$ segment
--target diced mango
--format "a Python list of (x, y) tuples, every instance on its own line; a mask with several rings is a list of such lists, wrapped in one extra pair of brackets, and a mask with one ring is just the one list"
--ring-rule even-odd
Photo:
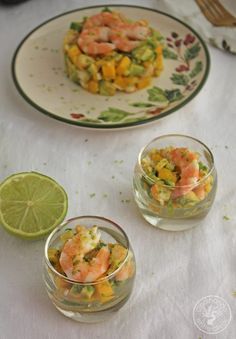
[(156, 51), (157, 55), (162, 55), (162, 53), (163, 49), (161, 45), (160, 45), (156, 47)]
[(114, 293), (110, 283), (108, 282), (110, 281), (106, 281), (95, 285), (96, 291), (98, 295), (99, 300), (102, 302), (106, 302), (113, 298)]
[(49, 248), (48, 251), (48, 258), (51, 264), (55, 269), (57, 272), (62, 273), (63, 273), (63, 271), (60, 265), (59, 259), (60, 255), (59, 249), (58, 251), (56, 248)]
[(88, 88), (87, 88), (89, 92), (94, 93), (94, 94), (98, 92), (99, 88), (98, 82), (93, 80), (90, 80), (88, 83)]
[(128, 69), (131, 63), (131, 61), (129, 57), (125, 56), (124, 56), (119, 63), (117, 67), (116, 71), (118, 75), (124, 75), (124, 74)]
[(103, 77), (106, 81), (107, 80), (115, 79), (116, 75), (115, 64), (114, 60), (110, 60), (112, 61), (108, 61), (102, 65), (102, 71)]
[(137, 84), (137, 88), (140, 89), (142, 89), (148, 86), (149, 86), (149, 85), (151, 81), (151, 77), (143, 77), (145, 78), (140, 78)]
[(176, 175), (168, 169), (166, 168), (161, 168), (158, 173), (158, 177), (161, 179), (165, 180), (169, 180), (175, 183), (176, 183), (177, 179)]
[(156, 58), (155, 63), (155, 69), (160, 71), (163, 70), (163, 59), (162, 55), (158, 55)]
[(69, 239), (71, 239), (74, 235), (72, 230), (67, 230), (60, 236), (60, 240), (64, 242), (68, 240)]
[(49, 248), (48, 251), (48, 257), (49, 261), (53, 264), (58, 262), (59, 258), (59, 251), (55, 248)]
[(57, 286), (58, 289), (69, 289), (71, 287), (71, 283), (70, 283), (66, 281), (62, 278), (57, 276), (54, 281), (56, 286)]
[(161, 154), (156, 152), (152, 154), (151, 153), (150, 157), (152, 161), (157, 162), (163, 159), (161, 155), (159, 155)]
[(94, 62), (94, 58), (93, 60), (92, 58), (88, 56), (83, 54), (79, 54), (76, 65), (80, 70), (82, 70), (86, 68)]
[(207, 183), (204, 187), (206, 193), (209, 193), (210, 192), (212, 188), (212, 184), (211, 183)]
[(126, 77), (118, 76), (115, 80), (115, 84), (121, 88), (121, 89), (125, 89), (129, 86), (133, 85), (137, 83), (138, 79), (137, 77)]
[(152, 65), (152, 62), (150, 61), (145, 61), (144, 60), (143, 65), (145, 68), (149, 68), (150, 65)]
[(77, 45), (72, 45), (68, 50), (68, 52), (67, 52), (70, 59), (73, 63), (74, 64), (78, 63), (77, 62), (78, 57), (81, 52), (80, 51)]

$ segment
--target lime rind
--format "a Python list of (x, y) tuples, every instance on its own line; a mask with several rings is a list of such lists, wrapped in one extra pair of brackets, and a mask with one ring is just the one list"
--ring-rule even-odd
[[(7, 177), (0, 185), (0, 222), (6, 230), (15, 235), (28, 239), (34, 239), (43, 237), (49, 233), (64, 220), (68, 209), (68, 199), (65, 190), (53, 179), (43, 174), (36, 172), (22, 172)], [(34, 207), (28, 207), (32, 203)]]

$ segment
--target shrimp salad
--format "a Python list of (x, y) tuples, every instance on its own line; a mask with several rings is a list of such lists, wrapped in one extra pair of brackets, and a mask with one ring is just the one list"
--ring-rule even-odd
[(147, 87), (151, 82), (152, 77), (158, 77), (163, 70), (162, 41), (162, 37), (159, 32), (150, 27), (147, 21), (143, 20), (135, 21), (125, 18), (123, 14), (105, 8), (104, 11), (89, 17), (84, 18), (82, 22), (72, 22), (70, 28), (65, 37), (63, 46), (64, 50), (66, 70), (68, 76), (71, 80), (80, 85), (89, 92), (107, 96), (113, 96), (117, 91), (132, 92)]
[(60, 237), (60, 248), (51, 247), (48, 251), (48, 257), (51, 264), (57, 272), (72, 280), (67, 283), (64, 279), (56, 278), (55, 283), (60, 294), (65, 296), (67, 300), (74, 300), (82, 302), (96, 302), (105, 303), (118, 297), (121, 292), (129, 282), (135, 273), (135, 267), (133, 255), (129, 250), (119, 243), (105, 243), (101, 238), (101, 234), (96, 226), (89, 228), (79, 225), (74, 229), (67, 229)]
[(187, 208), (195, 205), (205, 199), (211, 191), (213, 186), (213, 177), (210, 172), (209, 168), (200, 161), (198, 153), (186, 148), (181, 148), (168, 147), (161, 149), (151, 149), (141, 161), (141, 165), (148, 179), (144, 180), (143, 184), (150, 197), (156, 201), (162, 206), (166, 206), (170, 208)]

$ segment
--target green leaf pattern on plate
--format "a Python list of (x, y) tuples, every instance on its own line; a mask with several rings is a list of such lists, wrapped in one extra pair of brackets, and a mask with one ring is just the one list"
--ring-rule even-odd
[(187, 85), (189, 81), (189, 77), (186, 75), (185, 74), (181, 74), (173, 73), (173, 74), (171, 78), (172, 82), (177, 85), (185, 86)]
[(147, 119), (166, 110), (173, 103), (183, 100), (189, 92), (193, 91), (197, 84), (196, 78), (203, 70), (203, 62), (197, 59), (201, 50), (201, 46), (199, 42), (195, 42), (196, 37), (190, 34), (188, 34), (182, 38), (176, 32), (172, 32), (170, 36), (166, 38), (166, 45), (163, 50), (163, 55), (164, 59), (171, 59), (175, 64), (175, 71), (170, 75), (170, 79), (173, 85), (173, 88), (166, 89), (154, 86), (146, 90), (146, 97), (145, 101), (129, 103), (130, 106), (138, 110), (134, 112), (120, 109), (116, 107), (109, 107), (99, 113), (97, 119), (89, 119), (85, 116), (81, 114), (80, 122), (92, 122), (96, 124), (103, 123), (111, 123), (115, 124), (117, 123), (142, 121), (143, 119)]

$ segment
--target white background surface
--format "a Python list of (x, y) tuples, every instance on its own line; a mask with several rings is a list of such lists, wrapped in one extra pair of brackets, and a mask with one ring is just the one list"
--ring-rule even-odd
[[(45, 292), (42, 279), (42, 262), (44, 241), (30, 242), (20, 240), (0, 229), (0, 266), (1, 270), (0, 307), (0, 339), (9, 339), (114, 338), (189, 339), (208, 338), (234, 339), (236, 335), (236, 298), (231, 295), (236, 288), (236, 244), (235, 217), (236, 189), (235, 179), (236, 167), (236, 57), (209, 46), (211, 65), (209, 77), (203, 89), (194, 100), (180, 110), (152, 124), (129, 130), (99, 131), (84, 129), (65, 124), (41, 114), (26, 103), (17, 92), (13, 83), (10, 70), (13, 53), (21, 39), (38, 24), (56, 15), (85, 5), (82, 1), (42, 0), (31, 0), (19, 5), (6, 7), (0, 6), (0, 39), (1, 43), (0, 64), (0, 180), (16, 172), (35, 170), (51, 176), (64, 186), (69, 196), (69, 208), (67, 217), (88, 214), (102, 215), (112, 219), (124, 227), (131, 241), (137, 260), (137, 274), (135, 287), (131, 299), (117, 315), (108, 322), (90, 325), (77, 323), (62, 316), (52, 305)], [(140, 148), (154, 137), (169, 133), (183, 133), (199, 138), (212, 149), (218, 171), (219, 181), (216, 201), (203, 226), (186, 232), (172, 233), (161, 231), (150, 226), (142, 219), (132, 198), (132, 172)], [(231, 307), (233, 319), (226, 330), (215, 336), (203, 334), (194, 325), (192, 319), (193, 308), (197, 301), (206, 295), (217, 295), (223, 297)], [(166, 10), (162, 1), (130, 1), (111, 2), (141, 5), (157, 9)], [(86, 2), (87, 6), (104, 2), (95, 0)], [(225, 214), (231, 220), (223, 220)]]

